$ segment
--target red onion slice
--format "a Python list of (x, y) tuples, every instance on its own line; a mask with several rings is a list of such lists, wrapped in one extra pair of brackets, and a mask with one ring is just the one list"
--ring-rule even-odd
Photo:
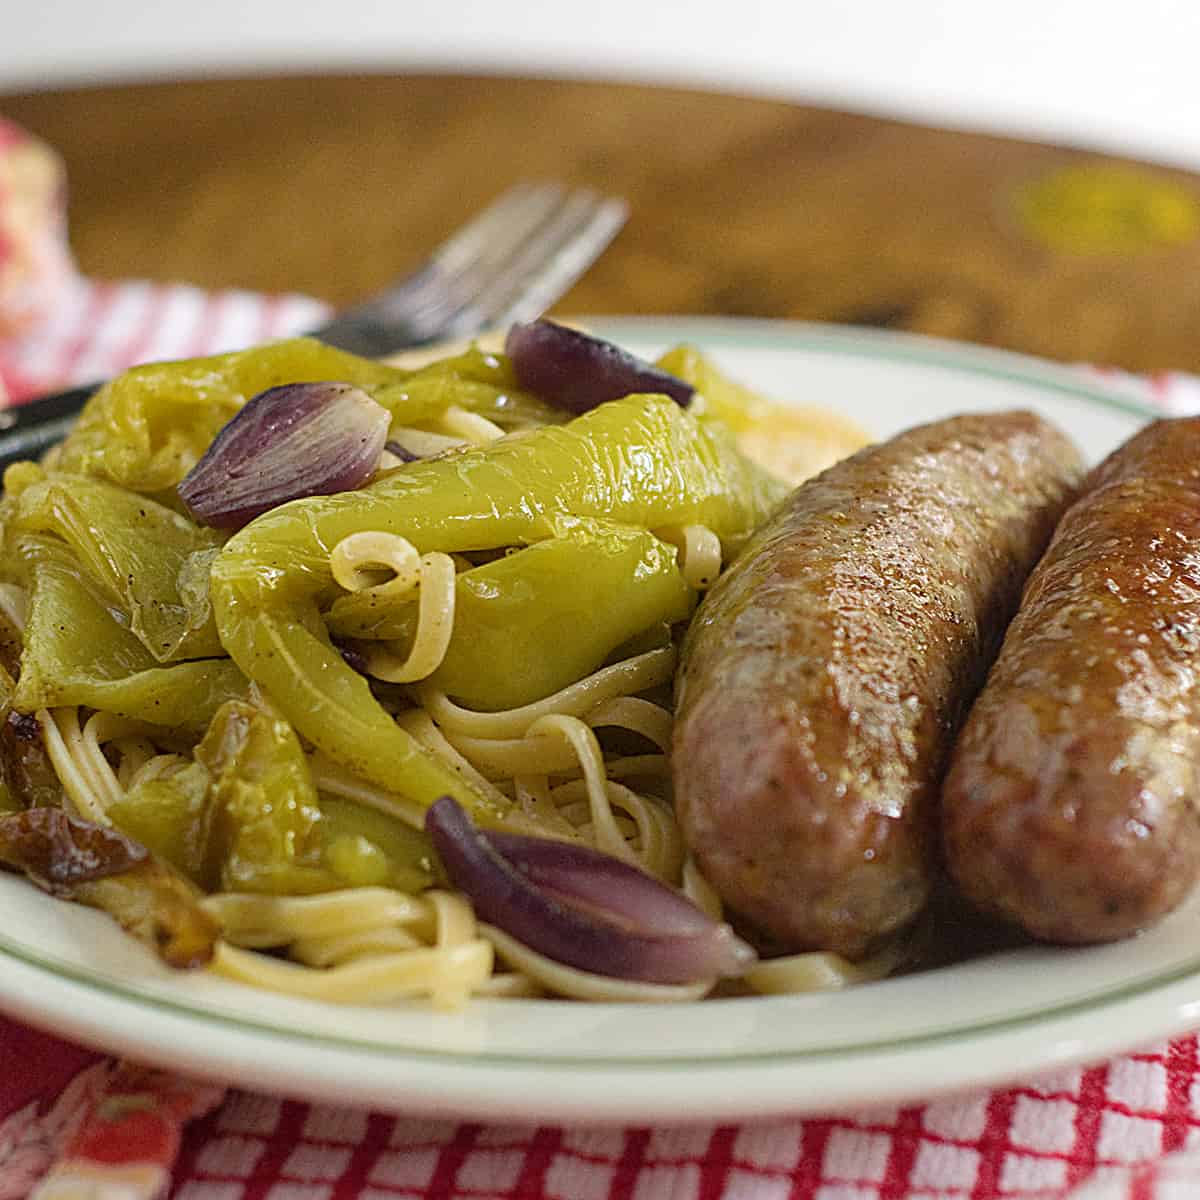
[(631, 865), (587, 848), (551, 840), (482, 832), (473, 826), (460, 804), (444, 795), (427, 812), (425, 826), (453, 884), (470, 898), (480, 919), (501, 929), (515, 939), (548, 958), (583, 971), (625, 979), (664, 984), (686, 983), (742, 974), (755, 962), (755, 954), (727, 925), (713, 920), (685, 899)]
[(686, 408), (695, 392), (690, 384), (609, 342), (543, 319), (527, 324), (512, 325), (504, 344), (520, 386), (559, 408), (575, 413), (583, 413), (602, 403), (636, 393), (666, 394)]
[(177, 489), (181, 498), (198, 522), (220, 528), (237, 529), (259, 515), (289, 500), (350, 490), (363, 484), (375, 473), (391, 421), (388, 411), (358, 387), (342, 382), (287, 383), (256, 395), (227, 423)]
[(534, 884), (555, 894), (566, 903), (582, 906), (599, 913), (607, 912), (611, 921), (623, 920), (632, 928), (651, 925), (659, 935), (692, 937), (711, 934), (712, 919), (688, 899), (618, 859), (583, 846), (550, 839), (495, 832), (486, 835), (495, 850)]

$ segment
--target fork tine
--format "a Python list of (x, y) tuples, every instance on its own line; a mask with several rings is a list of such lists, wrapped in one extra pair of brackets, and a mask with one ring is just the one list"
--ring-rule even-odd
[(562, 204), (562, 189), (552, 184), (521, 184), (510, 189), (438, 247), (418, 269), (382, 293), (338, 314), (312, 335), (334, 346), (371, 357), (435, 339), (480, 289), (479, 278), (492, 279)]
[(629, 211), (622, 200), (602, 197), (590, 190), (578, 190), (565, 197), (563, 203), (492, 278), (483, 282), (477, 295), (454, 320), (449, 333), (459, 336), (537, 317), (578, 279), (623, 226)]
[(519, 237), (533, 227), (561, 201), (562, 188), (554, 184), (520, 183), (507, 190), (475, 218), (459, 229), (432, 253), (431, 257), (449, 271), (457, 272), (495, 252), (498, 239), (502, 241), (520, 230)]
[(562, 202), (562, 189), (555, 185), (520, 184), (511, 189), (476, 219), (460, 230), (432, 254), (425, 267), (401, 287), (390, 312), (394, 314), (406, 309), (410, 320), (422, 320), (436, 326), (435, 333), (440, 332), (456, 313), (468, 304), (485, 281), (504, 269), (504, 265), (557, 210)]

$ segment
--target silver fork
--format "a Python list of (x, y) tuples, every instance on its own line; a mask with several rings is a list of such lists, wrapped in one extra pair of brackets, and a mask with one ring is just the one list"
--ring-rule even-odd
[[(612, 240), (628, 216), (625, 202), (584, 189), (566, 190), (557, 184), (519, 184), (506, 192), (434, 250), (420, 267), (375, 296), (342, 312), (310, 334), (330, 345), (369, 357), (377, 357), (445, 338), (460, 338), (538, 316), (571, 287)], [(36, 457), (62, 439), (98, 383), (50, 394), (0, 413), (0, 469), (17, 460)]]
[(373, 358), (444, 338), (467, 337), (482, 330), (531, 319), (542, 312), (577, 280), (616, 235), (628, 215), (622, 200), (603, 197), (590, 190), (567, 191), (554, 184), (520, 184), (508, 191), (439, 247), (419, 269), (383, 293), (339, 314), (329, 323), (313, 331), (313, 335), (328, 344)]

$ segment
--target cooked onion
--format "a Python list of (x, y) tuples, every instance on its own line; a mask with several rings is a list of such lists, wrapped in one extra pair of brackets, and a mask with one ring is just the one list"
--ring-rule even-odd
[(665, 394), (686, 408), (695, 392), (691, 385), (609, 342), (543, 319), (527, 324), (512, 325), (504, 345), (521, 386), (555, 406), (574, 413), (582, 413), (602, 403), (636, 393)]
[(386, 440), (390, 419), (389, 413), (362, 390), (350, 384), (338, 382), (292, 383), (266, 390), (253, 398), (229, 421), (179, 487), (179, 495), (198, 522), (221, 528), (238, 528), (269, 509), (292, 499), (350, 490), (367, 481), (375, 471)]
[(22, 870), (41, 887), (52, 892), (67, 889), (76, 884), (93, 881), (124, 872), (149, 858), (148, 850), (117, 830), (72, 817), (60, 808), (37, 808), (0, 817), (0, 863)]
[(477, 830), (456, 801), (445, 795), (428, 809), (425, 825), (451, 881), (471, 899), (478, 916), (544, 956), (580, 970), (623, 979), (665, 984), (690, 983), (743, 974), (755, 961), (754, 952), (725, 924), (713, 920), (689, 901), (636, 868), (600, 852), (564, 842)]

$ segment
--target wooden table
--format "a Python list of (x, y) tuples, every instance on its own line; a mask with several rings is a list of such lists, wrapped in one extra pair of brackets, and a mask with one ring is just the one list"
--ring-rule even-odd
[(59, 146), (69, 165), (72, 243), (84, 271), (99, 277), (139, 276), (309, 293), (341, 304), (376, 289), (512, 181), (553, 177), (611, 190), (631, 201), (632, 219), (611, 250), (559, 308), (578, 313), (734, 314), (885, 326), (1004, 346), (1060, 359), (1108, 362), (1132, 369), (1200, 368), (1200, 177), (1023, 142), (939, 130), (773, 101), (638, 86), (413, 75), (189, 82), (0, 96), (0, 110)]

